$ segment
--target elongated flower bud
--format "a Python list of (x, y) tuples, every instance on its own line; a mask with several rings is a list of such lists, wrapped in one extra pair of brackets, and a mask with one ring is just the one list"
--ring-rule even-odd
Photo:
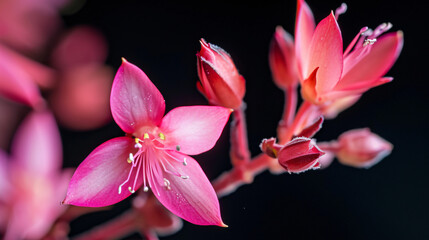
[(245, 92), (245, 80), (238, 72), (229, 54), (221, 48), (215, 45), (208, 43), (203, 39), (200, 40), (201, 46), (201, 50), (197, 54), (197, 60), (198, 74), (201, 81), (197, 83), (197, 87), (202, 94), (206, 97), (211, 104), (225, 107), (227, 108), (238, 109), (242, 103)]
[(388, 142), (379, 136), (371, 132), (367, 127), (363, 129), (357, 129), (348, 131), (340, 135), (338, 142), (339, 144), (339, 149), (336, 154), (338, 159), (342, 164), (360, 168), (368, 168), (376, 164), (386, 156), (390, 153), (393, 147), (391, 143)]
[(272, 74), (274, 81), (278, 87), (283, 89), (288, 88), (294, 86), (298, 83), (298, 79), (297, 74), (293, 39), (291, 35), (285, 31), (282, 27), (278, 26), (271, 42), (269, 54), (269, 61)]
[(316, 169), (320, 167), (319, 158), (325, 154), (322, 150), (320, 150), (314, 142), (310, 138), (302, 137), (297, 137), (292, 140), (288, 143), (279, 151), (278, 156), (278, 160), (281, 166), (283, 166), (288, 172), (299, 173), (311, 169)]

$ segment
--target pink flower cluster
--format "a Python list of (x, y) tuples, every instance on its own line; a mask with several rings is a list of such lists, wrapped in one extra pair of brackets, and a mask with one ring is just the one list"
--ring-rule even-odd
[[(13, 138), (10, 153), (6, 151), (9, 141), (7, 133), (2, 137), (0, 155), (0, 196), (0, 226), (4, 239), (62, 239), (67, 236), (68, 224), (72, 219), (89, 211), (86, 207), (107, 207), (133, 195), (132, 208), (121, 216), (87, 234), (82, 235), (81, 239), (117, 238), (136, 230), (149, 239), (157, 239), (157, 234), (177, 232), (183, 224), (180, 218), (195, 224), (228, 227), (222, 220), (218, 197), (232, 192), (241, 185), (251, 183), (256, 175), (263, 171), (297, 173), (328, 167), (335, 157), (344, 165), (360, 168), (370, 168), (390, 153), (393, 148), (391, 144), (366, 128), (351, 130), (328, 142), (319, 142), (313, 137), (322, 127), (324, 120), (334, 118), (342, 111), (351, 106), (369, 89), (390, 82), (393, 78), (385, 76), (400, 54), (403, 44), (403, 32), (384, 33), (393, 26), (388, 22), (372, 30), (365, 26), (344, 50), (341, 31), (338, 25), (339, 15), (345, 12), (345, 4), (316, 24), (311, 10), (305, 1), (297, 0), (295, 39), (281, 27), (277, 27), (270, 45), (269, 62), (274, 83), (285, 92), (286, 98), (283, 116), (278, 125), (276, 138), (263, 139), (260, 145), (262, 153), (252, 158), (247, 140), (244, 97), (246, 92), (245, 79), (238, 71), (230, 55), (220, 47), (200, 39), (201, 49), (197, 54), (198, 89), (206, 98), (211, 106), (189, 106), (177, 107), (165, 114), (166, 103), (161, 93), (141, 69), (124, 59), (115, 76), (106, 64), (107, 46), (102, 36), (90, 27), (77, 27), (61, 36), (56, 46), (51, 49), (46, 47), (49, 38), (55, 37), (61, 24), (56, 11), (67, 1), (38, 0), (27, 7), (38, 9), (31, 24), (21, 19), (30, 10), (25, 7), (30, 1), (0, 1), (0, 29), (10, 34), (0, 36), (0, 96), (15, 103), (21, 109), (27, 109), (27, 115)], [(69, 170), (62, 170), (62, 153), (61, 140), (55, 120), (64, 126), (76, 130), (87, 130), (100, 127), (112, 118), (125, 134), (106, 141), (92, 151), (80, 164), (72, 175)], [(232, 169), (210, 182), (200, 165), (191, 155), (197, 155), (212, 149), (220, 137), (231, 116), (230, 147)], [(1, 113), (11, 119), (0, 122), (7, 131), (20, 113), (6, 106)], [(42, 53), (48, 57), (42, 63), (26, 56), (34, 56)], [(301, 106), (297, 108), (298, 87), (303, 100)], [(17, 21), (4, 21), (3, 18), (10, 18)], [(34, 30), (46, 32), (43, 36)]]

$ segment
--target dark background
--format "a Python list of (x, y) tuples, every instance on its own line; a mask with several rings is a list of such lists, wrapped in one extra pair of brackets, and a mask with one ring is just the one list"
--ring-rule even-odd
[[(428, 84), (426, 80), (428, 39), (425, 7), (416, 1), (362, 0), (347, 2), (349, 8), (346, 14), (340, 16), (339, 23), (346, 46), (363, 26), (374, 28), (381, 23), (388, 21), (393, 23), (392, 31), (403, 30), (405, 41), (404, 48), (397, 62), (387, 75), (395, 78), (394, 82), (368, 91), (356, 105), (342, 113), (334, 120), (326, 121), (321, 131), (316, 136), (318, 140), (330, 140), (350, 129), (366, 127), (393, 143), (395, 147), (391, 155), (369, 170), (360, 170), (334, 163), (326, 170), (294, 174), (271, 175), (268, 171), (256, 177), (253, 184), (241, 187), (234, 193), (220, 199), (222, 218), (229, 228), (205, 227), (184, 223), (183, 229), (176, 234), (161, 239), (389, 239), (429, 239), (429, 212), (428, 173), (429, 165), (427, 132), (429, 134), (427, 104), (429, 100)], [(293, 34), (296, 5), (296, 1), (275, 1), (267, 0), (255, 2), (203, 1), (194, 2), (125, 0), (113, 2), (99, 1), (88, 1), (77, 13), (64, 17), (67, 27), (86, 24), (96, 27), (106, 36), (110, 46), (108, 64), (118, 69), (122, 57), (142, 68), (162, 93), (166, 101), (167, 111), (182, 105), (206, 104), (205, 100), (196, 89), (195, 85), (198, 80), (196, 68), (196, 53), (199, 49), (199, 39), (203, 37), (209, 42), (219, 45), (231, 54), (241, 74), (245, 77), (247, 89), (246, 95), (249, 142), (253, 155), (258, 155), (260, 139), (273, 136), (283, 108), (283, 94), (272, 82), (268, 64), (268, 46), (276, 26), (280, 25)], [(66, 166), (77, 166), (97, 145), (111, 138), (124, 135), (114, 122), (104, 128), (85, 133), (62, 130)], [(196, 157), (211, 180), (224, 171), (230, 169), (228, 154), (229, 149), (228, 127), (215, 148)], [(85, 231), (128, 208), (128, 201), (117, 205), (113, 211), (94, 214), (80, 218), (72, 224), (72, 236)], [(341, 1), (313, 1), (308, 1), (318, 22), (339, 6)], [(137, 239), (139, 235), (131, 235), (126, 239)]]

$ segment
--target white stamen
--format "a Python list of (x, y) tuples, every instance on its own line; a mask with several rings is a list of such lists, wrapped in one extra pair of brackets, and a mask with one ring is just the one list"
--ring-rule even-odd
[(143, 190), (144, 192), (148, 192), (149, 188), (146, 186), (144, 186)]
[(134, 155), (131, 153), (129, 153), (129, 158), (127, 160), (128, 163), (130, 163), (134, 162)]
[(183, 175), (180, 177), (183, 179), (189, 179), (189, 176)]
[(363, 44), (363, 46), (371, 45), (375, 43), (377, 40), (378, 39), (366, 39)]
[(131, 187), (128, 187), (128, 189), (131, 193), (135, 193), (135, 189), (134, 191)]
[(121, 194), (121, 187), (123, 186), (119, 186), (118, 190), (118, 194)]
[(136, 148), (142, 148), (142, 145), (139, 143), (137, 143), (133, 146)]
[(187, 166), (187, 163), (186, 158), (184, 158), (183, 163), (184, 166)]
[(164, 178), (164, 186), (165, 186), (167, 190), (171, 190), (170, 183), (170, 181), (168, 179)]

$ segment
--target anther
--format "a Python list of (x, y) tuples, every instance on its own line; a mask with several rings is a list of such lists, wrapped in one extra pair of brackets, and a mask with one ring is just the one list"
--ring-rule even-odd
[(168, 179), (164, 178), (164, 186), (165, 186), (167, 190), (171, 190), (170, 183), (170, 181)]
[(134, 139), (136, 144), (133, 146), (136, 148), (142, 148), (142, 145), (140, 143), (140, 139), (138, 138), (136, 138)]
[(143, 190), (144, 192), (148, 192), (149, 188), (146, 186), (144, 186)]
[(189, 179), (189, 176), (183, 175), (180, 177), (183, 179)]
[(128, 163), (130, 163), (134, 162), (134, 157), (132, 153), (131, 154), (130, 152), (129, 157), (127, 160)]
[(187, 163), (186, 158), (184, 158), (183, 163), (184, 166), (187, 166)]
[(159, 133), (159, 137), (161, 140), (165, 140), (165, 135), (163, 133)]
[(149, 139), (149, 134), (148, 133), (144, 133), (143, 139)]
[(134, 191), (131, 187), (128, 187), (128, 189), (131, 193), (135, 193), (135, 189)]
[(181, 149), (180, 145), (176, 145), (176, 150), (178, 151), (182, 150)]
[(363, 46), (371, 45), (375, 43), (377, 40), (378, 39), (366, 39), (363, 44)]

